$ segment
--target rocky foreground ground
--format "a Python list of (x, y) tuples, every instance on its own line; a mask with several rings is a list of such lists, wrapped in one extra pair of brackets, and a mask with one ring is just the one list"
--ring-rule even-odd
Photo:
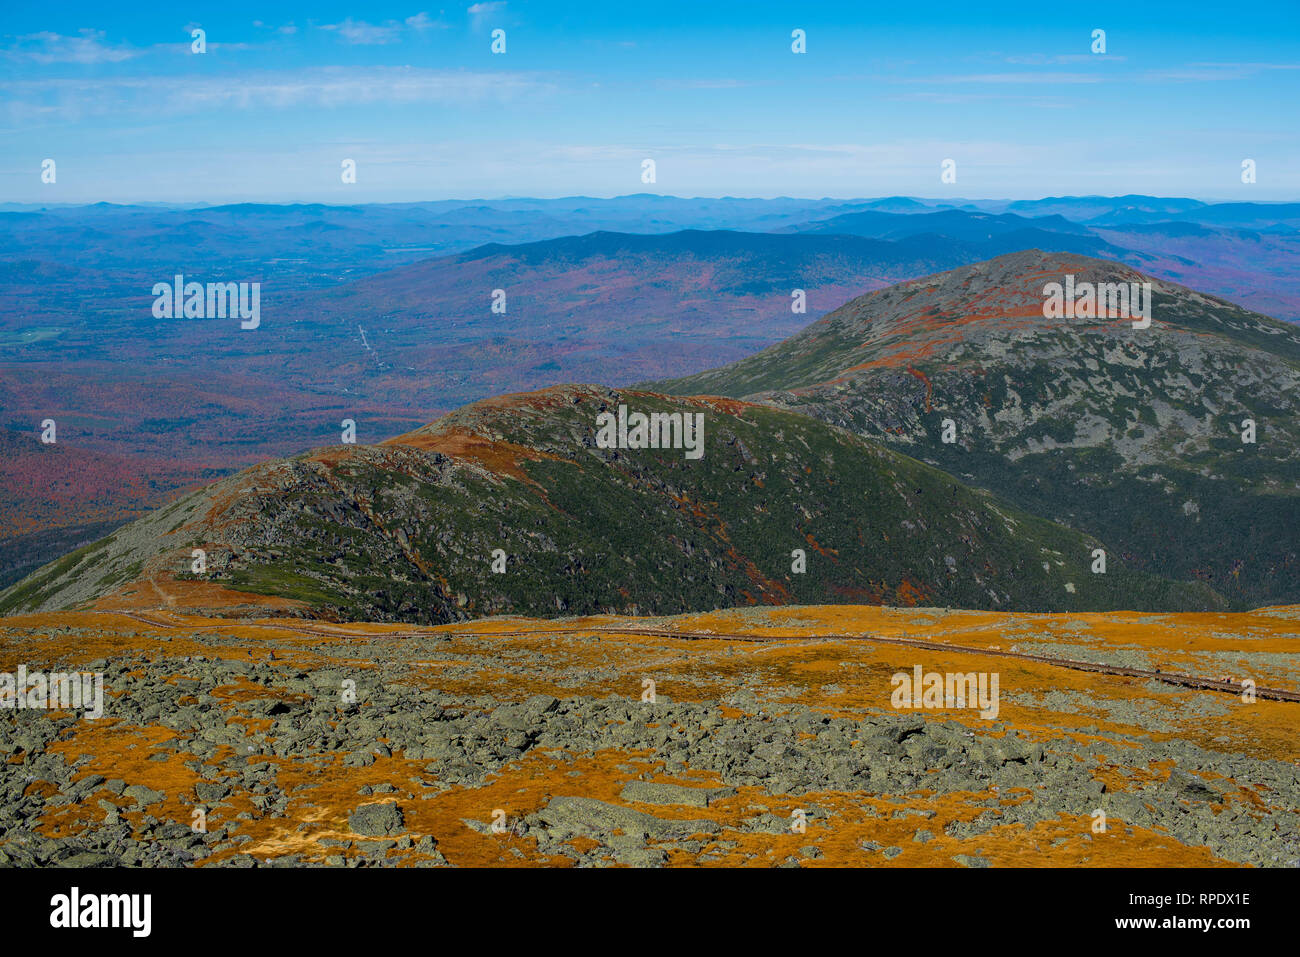
[[(102, 671), (105, 715), (96, 721), (68, 712), (0, 709), (0, 863), (9, 865), (390, 866), (632, 865), (823, 866), (1300, 866), (1300, 701), (1258, 699), (1170, 682), (1166, 675), (1249, 678), (1262, 687), (1300, 692), (1300, 607), (1242, 613), (1025, 615), (851, 606), (732, 610), (667, 619), (492, 620), (444, 627), (333, 624), (290, 619), (229, 620), (159, 612), (80, 612), (0, 618), (0, 669)], [(996, 719), (967, 708), (903, 711), (891, 706), (891, 675), (923, 671), (998, 673), (1001, 699)], [(1161, 672), (1153, 679), (1086, 671), (1024, 655)], [(889, 643), (919, 639), (962, 650)]]

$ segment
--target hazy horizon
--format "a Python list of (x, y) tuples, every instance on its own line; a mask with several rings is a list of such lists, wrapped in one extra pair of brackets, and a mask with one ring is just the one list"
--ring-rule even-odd
[(0, 210), (13, 207), (50, 208), (81, 208), (100, 205), (170, 209), (204, 208), (237, 205), (293, 206), (318, 205), (336, 207), (472, 203), (555, 202), (574, 200), (605, 202), (643, 198), (685, 202), (745, 202), (870, 203), (891, 200), (911, 200), (923, 205), (933, 205), (937, 209), (978, 204), (990, 205), (1035, 202), (1098, 199), (1114, 200), (1130, 196), (1169, 200), (1191, 200), (1208, 205), (1235, 203), (1252, 203), (1260, 205), (1283, 205), (1300, 203), (1300, 192), (1288, 198), (1273, 199), (1173, 194), (1117, 194), (1089, 193), (1012, 197), (941, 197), (894, 194), (853, 196), (845, 195), (807, 196), (785, 195), (764, 196), (722, 195), (713, 196), (648, 193), (625, 193), (612, 195), (567, 194), (551, 196), (516, 194), (356, 201), (253, 198), (236, 198), (220, 201), (89, 200), (78, 202), (40, 202), (0, 201)]

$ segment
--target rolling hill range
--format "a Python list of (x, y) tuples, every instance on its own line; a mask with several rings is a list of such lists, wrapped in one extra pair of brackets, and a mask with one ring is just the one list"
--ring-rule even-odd
[[(1026, 215), (970, 209), (923, 210), (900, 214), (876, 209), (845, 213), (781, 228), (782, 233), (854, 235), (892, 241), (908, 239), (979, 243), (988, 258), (1033, 248), (1056, 252), (1069, 252), (1122, 262), (1162, 279), (1191, 285), (1257, 311), (1292, 321), (1300, 319), (1300, 298), (1295, 281), (1300, 260), (1300, 240), (1292, 204), (1224, 204), (1179, 210), (1187, 201), (1153, 201), (1149, 198), (1132, 197), (1133, 203), (1045, 205), (1046, 215), (1033, 215), (1034, 205), (1019, 206)], [(1082, 222), (1067, 218), (1057, 210), (1082, 217)]]
[[(733, 400), (671, 397), (590, 386), (565, 386), (477, 403), (378, 446), (337, 446), (247, 469), (173, 503), (38, 571), (0, 595), (2, 613), (141, 603), (206, 609), (250, 601), (257, 595), (327, 618), (443, 622), (504, 613), (553, 616), (605, 612), (665, 614), (735, 605), (853, 602), (1035, 610), (1216, 608), (1223, 599), (1202, 583), (1174, 583), (1131, 569), (1116, 555), (1104, 575), (1089, 570), (1098, 540), (1021, 512), (984, 492), (968, 489), (936, 469), (803, 415)], [(701, 418), (702, 442), (674, 448), (602, 447), (599, 416), (624, 407), (636, 412)], [(191, 555), (204, 549), (207, 567), (194, 575)], [(796, 549), (806, 558), (806, 571), (796, 571)]]
[[(619, 385), (647, 378), (701, 370), (752, 354), (854, 296), (902, 280), (986, 259), (1007, 249), (1003, 237), (976, 240), (926, 235), (887, 240), (839, 234), (782, 235), (721, 230), (688, 230), (661, 235), (602, 232), (518, 245), (490, 244), (468, 252), (401, 267), (330, 290), (310, 290), (282, 303), (295, 326), (285, 333), (300, 348), (286, 349), (285, 370), (294, 375), (315, 375), (319, 367), (317, 338), (338, 340), (340, 356), (333, 365), (358, 380), (354, 388), (385, 404), (404, 403), (418, 407), (456, 406), (496, 394), (540, 388), (561, 381), (599, 381)], [(1042, 234), (1037, 237), (1068, 251), (1081, 241), (1090, 249), (1108, 249), (1100, 240)], [(492, 313), (489, 304), (496, 288), (506, 294), (506, 313)], [(792, 312), (792, 291), (805, 290), (807, 313)], [(356, 332), (363, 325), (366, 347)]]
[[(779, 232), (843, 234), (895, 240), (920, 235), (934, 235), (969, 241), (981, 241), (997, 237), (1029, 233), (1062, 233), (1078, 237), (1091, 237), (1090, 230), (1061, 216), (1026, 217), (1010, 213), (995, 214), (972, 210), (949, 209), (940, 211), (903, 214), (874, 210), (840, 214), (824, 219), (785, 228)], [(1062, 251), (1084, 251), (1077, 248)]]
[(603, 231), (660, 234), (690, 229), (730, 229), (763, 232), (823, 217), (859, 211), (920, 212), (948, 206), (944, 201), (892, 197), (880, 199), (806, 199), (684, 198), (655, 194), (635, 194), (609, 198), (583, 197), (443, 200), (427, 202), (346, 205), (241, 203), (213, 206), (126, 205), (107, 203), (75, 206), (0, 204), (0, 262), (23, 261), (72, 265), (81, 270), (169, 269), (188, 262), (216, 270), (245, 269), (272, 263), (278, 276), (296, 284), (329, 285), (433, 256), (451, 255), (491, 243), (526, 243)]
[[(646, 386), (672, 393), (744, 397), (795, 410), (889, 443), (976, 486), (992, 489), (1028, 510), (1100, 537), (1141, 568), (1175, 579), (1207, 581), (1238, 606), (1300, 600), (1300, 425), (1300, 329), (1106, 260), (1031, 250), (899, 285), (855, 299), (793, 337), (750, 358), (710, 372)], [(1152, 323), (1137, 330), (1128, 319), (1044, 319), (1045, 286), (1070, 275), (1078, 282), (1152, 282)], [(1256, 442), (1243, 442), (1245, 419), (1255, 422)], [(944, 420), (951, 420), (955, 442), (943, 443)]]

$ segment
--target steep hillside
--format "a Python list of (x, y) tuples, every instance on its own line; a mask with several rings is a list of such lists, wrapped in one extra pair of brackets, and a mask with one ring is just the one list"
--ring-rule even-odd
[[(1090, 572), (1097, 541), (1021, 512), (911, 459), (799, 414), (730, 400), (673, 397), (588, 386), (567, 386), (477, 403), (382, 445), (333, 447), (252, 468), (191, 495), (49, 565), (0, 595), (0, 612), (64, 609), (132, 598), (194, 607), (210, 600), (213, 587), (292, 600), (327, 618), (442, 622), (490, 614), (670, 613), (746, 604), (857, 602), (1034, 610), (1219, 607), (1221, 600), (1209, 587), (1171, 583), (1129, 571), (1116, 554), (1104, 575)], [(674, 448), (601, 448), (601, 416), (625, 405), (630, 413), (677, 415), (703, 424), (702, 443)], [(207, 553), (202, 575), (190, 571), (193, 548)], [(806, 555), (806, 572), (795, 572), (795, 549)]]
[[(892, 287), (854, 300), (787, 340), (743, 361), (706, 373), (650, 386), (667, 392), (745, 397), (806, 413), (892, 444), (965, 480), (1000, 493), (1030, 511), (1100, 536), (1144, 569), (1169, 577), (1205, 580), (1240, 606), (1300, 600), (1300, 408), (1300, 329), (1184, 287), (1143, 276), (1126, 266), (1079, 256), (1030, 250)], [(1152, 282), (1152, 323), (1139, 330), (1130, 319), (1044, 318), (1045, 287), (1069, 276), (1076, 282)], [(1242, 441), (1246, 419), (1254, 420), (1255, 443)], [(953, 442), (943, 442), (944, 420), (951, 420)]]

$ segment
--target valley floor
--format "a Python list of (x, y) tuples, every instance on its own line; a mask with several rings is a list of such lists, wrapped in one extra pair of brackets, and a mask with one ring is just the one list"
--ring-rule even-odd
[[(145, 609), (29, 615), (0, 619), (0, 672), (102, 672), (105, 714), (95, 721), (68, 711), (0, 709), (0, 863), (11, 865), (328, 865), (1117, 866), (1300, 866), (1300, 606), (1235, 614), (1016, 614), (855, 606), (738, 609), (670, 618), (496, 619), (439, 627), (326, 623), (293, 618), (216, 618)], [(895, 708), (895, 675), (912, 675), (922, 673), (997, 675), (997, 716), (966, 707)], [(1243, 680), (1257, 685), (1255, 701), (1243, 701)]]

